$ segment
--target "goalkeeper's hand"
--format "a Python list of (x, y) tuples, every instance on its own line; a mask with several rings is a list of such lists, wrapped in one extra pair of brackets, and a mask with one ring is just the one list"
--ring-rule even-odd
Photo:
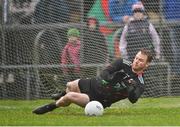
[(129, 86), (136, 86), (137, 84), (137, 83), (134, 79), (130, 78), (132, 79), (124, 80), (124, 84), (128, 87)]
[(137, 82), (133, 79), (128, 79), (130, 80), (125, 80), (124, 83), (127, 87), (129, 92), (131, 92), (135, 90), (137, 85)]
[(138, 88), (138, 84), (135, 80), (131, 79), (127, 80), (126, 84), (125, 82), (123, 83), (127, 86), (128, 98), (131, 103), (135, 103), (138, 99), (142, 93), (143, 92), (139, 89)]
[(130, 85), (137, 85), (137, 83), (134, 79), (131, 79), (127, 80)]

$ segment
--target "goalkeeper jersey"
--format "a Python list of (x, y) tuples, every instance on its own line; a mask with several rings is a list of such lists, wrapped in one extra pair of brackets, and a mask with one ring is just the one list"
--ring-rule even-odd
[[(93, 98), (99, 101), (103, 104), (104, 107), (109, 107), (111, 104), (123, 99), (128, 98), (131, 103), (135, 103), (142, 94), (144, 90), (144, 85), (143, 74), (141, 74), (137, 75), (137, 74), (133, 72), (131, 67), (132, 63), (130, 61), (123, 59), (119, 59), (117, 60), (111, 64), (105, 69), (102, 72), (99, 76), (91, 80), (95, 80), (96, 83), (91, 82), (91, 89)], [(137, 83), (133, 84), (134, 85), (128, 83), (129, 78), (130, 79), (132, 79)]]

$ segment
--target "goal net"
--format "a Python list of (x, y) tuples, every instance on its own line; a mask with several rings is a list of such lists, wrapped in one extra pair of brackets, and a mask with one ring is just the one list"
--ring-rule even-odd
[[(180, 16), (180, 2), (175, 1), (161, 0), (157, 2), (156, 0), (142, 1), (144, 7), (139, 9), (140, 12), (133, 12), (131, 4), (126, 6), (130, 8), (119, 7), (121, 2), (115, 4), (104, 0), (45, 0), (2, 0), (0, 3), (0, 17), (1, 21), (0, 28), (0, 87), (0, 99), (25, 99), (50, 98), (50, 95), (59, 91), (65, 88), (67, 82), (79, 78), (89, 78), (98, 75), (105, 66), (117, 58), (122, 57), (128, 57), (132, 59), (130, 53), (126, 56), (123, 53), (123, 48), (124, 42), (122, 37), (125, 25), (129, 24), (128, 34), (124, 36), (127, 43), (126, 52), (135, 52), (142, 46), (147, 47), (151, 37), (152, 46), (157, 52), (160, 51), (159, 57), (153, 61), (148, 71), (145, 72), (145, 77), (146, 89), (142, 97), (176, 96), (180, 93), (179, 79), (180, 69), (179, 61), (180, 47), (179, 41), (180, 37), (180, 26), (179, 22)], [(134, 13), (142, 13), (147, 22), (138, 23), (129, 25)], [(148, 36), (140, 32), (130, 33), (135, 25), (137, 30), (147, 30)], [(130, 17), (129, 22), (123, 22), (123, 17), (125, 10), (129, 10), (126, 15)], [(153, 26), (157, 33), (158, 37), (153, 34), (149, 29), (149, 21)], [(75, 41), (73, 40), (71, 36), (75, 37)], [(158, 38), (160, 43), (158, 48)]]

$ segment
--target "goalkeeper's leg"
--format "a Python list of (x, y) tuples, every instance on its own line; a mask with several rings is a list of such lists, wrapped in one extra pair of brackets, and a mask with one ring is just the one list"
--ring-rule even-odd
[(40, 115), (38, 114), (44, 114), (48, 112), (52, 111), (57, 108), (60, 107), (64, 107), (68, 106), (72, 103), (76, 104), (82, 107), (86, 107), (85, 106), (90, 100), (89, 96), (86, 94), (73, 92), (69, 92), (69, 93), (62, 97), (58, 100), (55, 102), (48, 104), (42, 106), (37, 108), (34, 111), (33, 109), (33, 113)]
[(56, 101), (60, 99), (62, 97), (66, 95), (66, 93), (71, 92), (69, 91), (73, 92), (71, 91), (76, 92), (80, 92), (79, 87), (77, 90), (79, 79), (69, 82), (67, 82), (66, 86), (66, 88), (67, 86), (66, 91), (61, 91), (55, 94), (53, 94), (51, 95), (51, 99), (54, 99)]
[(51, 99), (58, 100), (59, 99), (67, 93), (65, 91), (61, 91), (55, 94), (53, 94), (51, 95)]
[[(44, 105), (35, 109), (34, 111), (33, 109), (33, 113), (38, 114), (43, 114), (51, 111), (57, 108), (58, 107), (64, 107), (70, 105), (72, 103), (79, 104), (77, 105), (84, 106), (84, 103), (87, 103), (87, 101), (84, 102), (84, 97), (81, 97), (80, 91), (78, 85), (78, 81), (80, 80), (74, 80), (76, 81), (68, 82), (67, 84), (66, 93), (65, 91), (58, 94), (54, 96), (54, 99), (57, 99), (57, 101), (49, 104)], [(86, 96), (87, 96), (86, 94), (85, 99), (86, 100), (88, 100)], [(70, 92), (70, 91), (74, 91), (75, 92)]]

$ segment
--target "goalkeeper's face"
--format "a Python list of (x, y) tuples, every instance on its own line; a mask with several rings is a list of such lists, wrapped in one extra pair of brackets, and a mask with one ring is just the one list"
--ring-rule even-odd
[(149, 63), (147, 61), (147, 57), (148, 59), (147, 55), (143, 54), (140, 52), (138, 52), (135, 57), (132, 64), (132, 70), (137, 73), (143, 72), (149, 65)]

